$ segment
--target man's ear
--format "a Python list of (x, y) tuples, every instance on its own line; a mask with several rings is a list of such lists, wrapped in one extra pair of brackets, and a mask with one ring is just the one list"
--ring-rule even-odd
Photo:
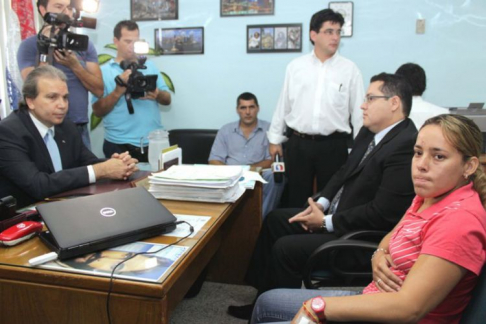
[(394, 96), (389, 99), (391, 101), (392, 107), (392, 111), (394, 112), (400, 109), (401, 111), (401, 100), (398, 96)]
[(47, 10), (43, 5), (39, 5), (38, 8), (38, 10), (41, 16), (42, 19), (47, 12)]
[(25, 100), (27, 107), (28, 105), (29, 110), (32, 110), (34, 107), (33, 99), (31, 98), (26, 98)]

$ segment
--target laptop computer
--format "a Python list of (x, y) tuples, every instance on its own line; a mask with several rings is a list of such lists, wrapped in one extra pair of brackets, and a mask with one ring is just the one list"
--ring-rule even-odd
[(176, 219), (174, 215), (168, 210), (144, 188), (139, 187), (95, 195), (71, 199), (39, 205), (36, 207), (49, 231), (41, 233), (40, 237), (48, 246), (58, 254), (58, 259), (66, 259), (104, 249), (129, 243), (138, 240), (174, 231)]

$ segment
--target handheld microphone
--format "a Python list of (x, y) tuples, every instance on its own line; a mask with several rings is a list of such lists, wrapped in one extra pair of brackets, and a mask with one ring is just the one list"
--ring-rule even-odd
[(280, 158), (279, 154), (276, 154), (274, 163), (272, 163), (272, 170), (274, 177), (275, 184), (276, 183), (280, 183), (283, 181), (283, 177), (285, 172), (285, 166), (284, 162), (280, 162)]

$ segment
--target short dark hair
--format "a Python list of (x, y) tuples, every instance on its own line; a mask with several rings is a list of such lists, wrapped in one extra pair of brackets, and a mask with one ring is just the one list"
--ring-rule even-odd
[(413, 63), (406, 63), (399, 67), (395, 73), (395, 74), (403, 76), (409, 83), (412, 89), (412, 95), (417, 96), (421, 96), (426, 88), (426, 76), (425, 72), (423, 68), (417, 64)]
[(37, 8), (40, 14), (40, 9), (39, 11), (40, 6), (43, 6), (44, 8), (48, 8), (47, 7), (49, 0), (38, 0), (37, 3)]
[[(340, 13), (336, 12), (331, 9), (325, 9), (315, 13), (311, 18), (310, 23), (310, 31), (308, 32), (314, 31), (318, 33), (322, 26), (326, 21), (330, 21), (335, 23), (339, 23), (341, 27), (342, 27), (344, 23), (344, 19), (342, 15)], [(314, 46), (314, 43), (311, 38), (311, 42)]]
[(254, 100), (256, 106), (259, 106), (257, 98), (255, 95), (249, 92), (245, 92), (241, 94), (240, 94), (237, 99), (237, 107), (239, 106), (240, 100)]
[(411, 87), (404, 77), (395, 74), (381, 73), (380, 74), (373, 76), (370, 81), (371, 83), (379, 81), (383, 82), (383, 84), (380, 88), (384, 95), (389, 96), (397, 96), (401, 99), (402, 107), (402, 111), (405, 116), (408, 117), (410, 113), (412, 104), (412, 94)]
[(66, 83), (67, 83), (67, 78), (65, 74), (60, 70), (50, 65), (44, 65), (36, 68), (29, 73), (26, 78), (23, 85), (22, 91), (23, 97), (23, 101), (19, 103), (19, 109), (28, 109), (26, 104), (27, 98), (31, 99), (35, 99), (38, 95), (38, 84), (40, 78), (54, 79), (58, 79)]
[(139, 28), (136, 22), (129, 20), (125, 20), (118, 22), (114, 29), (114, 37), (117, 37), (115, 38), (120, 39), (121, 37), (121, 32), (123, 28), (125, 28), (130, 31), (139, 30)]

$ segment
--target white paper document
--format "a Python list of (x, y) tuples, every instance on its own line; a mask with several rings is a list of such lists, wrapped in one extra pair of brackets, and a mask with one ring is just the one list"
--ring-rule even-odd
[[(192, 225), (195, 231), (189, 236), (190, 238), (194, 237), (209, 220), (212, 217), (208, 216), (185, 215), (179, 214), (174, 215), (177, 219), (177, 221), (185, 221)], [(190, 232), (189, 227), (186, 223), (177, 225), (175, 230), (171, 232), (163, 235), (166, 236), (179, 237), (183, 237), (187, 236)]]

